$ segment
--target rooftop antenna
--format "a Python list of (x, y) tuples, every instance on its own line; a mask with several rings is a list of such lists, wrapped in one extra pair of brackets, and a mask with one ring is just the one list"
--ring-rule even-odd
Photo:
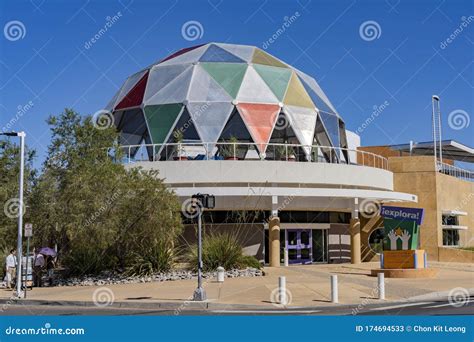
[(434, 149), (435, 165), (435, 169), (438, 169), (437, 156), (438, 142), (439, 144), (439, 159), (442, 164), (442, 138), (441, 123), (440, 100), (439, 96), (433, 94), (432, 99), (432, 118), (433, 140)]

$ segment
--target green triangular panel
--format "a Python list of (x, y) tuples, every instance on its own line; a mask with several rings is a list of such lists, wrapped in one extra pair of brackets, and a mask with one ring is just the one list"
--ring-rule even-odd
[(267, 66), (265, 65), (254, 64), (255, 69), (269, 87), (279, 100), (283, 100), (286, 91), (291, 75), (291, 70), (278, 67)]
[(289, 67), (283, 63), (267, 53), (257, 48), (256, 48), (252, 59), (252, 63), (256, 64), (260, 64), (273, 66), (287, 68)]
[(231, 97), (235, 98), (238, 92), (247, 68), (247, 64), (241, 63), (200, 63), (201, 66), (223, 87)]
[(181, 104), (165, 104), (161, 105), (157, 105), (145, 106), (144, 110), (145, 116), (147, 122), (150, 135), (153, 144), (162, 144), (167, 137), (177, 118), (182, 111), (183, 105)]

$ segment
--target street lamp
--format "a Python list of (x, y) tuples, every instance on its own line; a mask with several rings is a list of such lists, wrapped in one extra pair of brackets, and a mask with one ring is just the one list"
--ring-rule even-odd
[(24, 150), (26, 133), (22, 131), (20, 132), (4, 132), (0, 133), (0, 135), (11, 136), (16, 136), (20, 138), (20, 164), (19, 187), (19, 201), (18, 222), (17, 245), (17, 272), (16, 293), (18, 298), (23, 298), (24, 294), (21, 286), (22, 278), (22, 236), (23, 214), (23, 190), (24, 168)]
[(215, 206), (215, 196), (207, 194), (201, 194), (197, 194), (192, 196), (192, 198), (198, 211), (198, 286), (193, 295), (193, 301), (203, 301), (207, 299), (206, 293), (202, 285), (202, 271), (203, 267), (202, 258), (202, 213), (204, 208), (209, 209), (213, 209)]

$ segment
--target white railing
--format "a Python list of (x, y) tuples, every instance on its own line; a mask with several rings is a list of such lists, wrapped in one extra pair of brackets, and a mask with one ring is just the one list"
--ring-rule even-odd
[[(182, 143), (123, 145), (119, 147), (122, 153), (120, 162), (131, 163), (142, 161), (209, 160), (245, 160), (315, 162), (360, 165), (388, 170), (388, 163), (387, 159), (379, 155), (369, 152), (344, 148), (328, 146), (271, 143), (262, 145), (266, 146), (265, 153), (259, 153), (255, 143), (229, 142), (207, 143), (192, 143), (184, 142)], [(116, 154), (109, 148), (107, 153), (112, 156)], [(348, 155), (349, 162), (345, 159)]]
[(448, 164), (437, 161), (437, 168), (438, 172), (455, 177), (461, 179), (469, 181), (474, 181), (474, 172), (469, 170), (464, 169)]

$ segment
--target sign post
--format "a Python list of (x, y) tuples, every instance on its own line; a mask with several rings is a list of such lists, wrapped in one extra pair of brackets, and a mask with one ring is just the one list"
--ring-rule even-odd
[(24, 236), (27, 237), (27, 246), (26, 259), (25, 276), (24, 289), (25, 287), (24, 293), (24, 297), (26, 298), (27, 297), (28, 277), (28, 267), (30, 242), (30, 237), (32, 236), (33, 232), (33, 225), (30, 223), (26, 223), (24, 227)]

